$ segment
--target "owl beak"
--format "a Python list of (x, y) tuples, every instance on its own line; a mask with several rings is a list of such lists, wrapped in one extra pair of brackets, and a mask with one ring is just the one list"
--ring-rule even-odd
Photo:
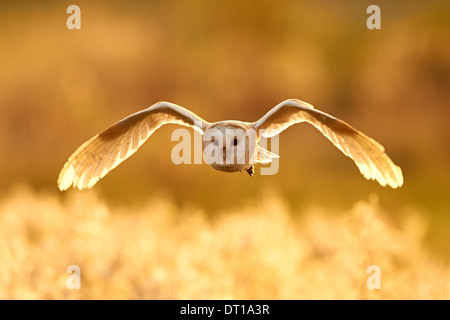
[(226, 160), (226, 147), (223, 147), (223, 160)]

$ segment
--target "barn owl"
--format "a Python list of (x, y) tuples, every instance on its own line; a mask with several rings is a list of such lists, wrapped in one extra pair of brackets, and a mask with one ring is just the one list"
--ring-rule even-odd
[(277, 155), (259, 146), (259, 137), (271, 138), (294, 124), (302, 122), (310, 123), (347, 156), (353, 160), (363, 176), (367, 179), (378, 181), (382, 186), (388, 185), (394, 189), (403, 185), (402, 170), (387, 156), (382, 145), (341, 120), (314, 108), (311, 104), (295, 99), (289, 99), (278, 104), (256, 122), (245, 122), (232, 120), (209, 123), (185, 108), (169, 102), (159, 102), (148, 108), (126, 117), (84, 143), (71, 155), (60, 173), (57, 183), (60, 190), (66, 190), (71, 186), (81, 189), (90, 188), (109, 172), (129, 157), (160, 127), (165, 124), (178, 124), (194, 128), (203, 135), (202, 147), (205, 161), (216, 170), (227, 172), (246, 172), (253, 176), (255, 163), (270, 163)]

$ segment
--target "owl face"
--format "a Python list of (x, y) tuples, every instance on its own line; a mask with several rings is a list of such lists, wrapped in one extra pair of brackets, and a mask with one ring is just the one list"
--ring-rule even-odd
[(248, 124), (237, 121), (222, 121), (214, 124), (206, 129), (203, 138), (203, 153), (205, 162), (212, 166), (214, 169), (227, 172), (235, 172), (248, 169), (255, 161), (257, 149), (257, 137), (255, 129)]

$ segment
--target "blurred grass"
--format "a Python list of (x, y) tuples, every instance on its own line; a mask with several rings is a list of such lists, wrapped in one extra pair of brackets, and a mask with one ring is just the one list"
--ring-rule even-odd
[[(113, 207), (98, 199), (95, 192), (85, 193), (73, 192), (63, 201), (52, 195), (34, 192), (22, 186), (17, 187), (0, 201), (0, 298), (7, 299), (350, 299), (450, 299), (450, 268), (422, 245), (427, 223), (425, 214), (413, 208), (403, 208), (401, 218), (396, 221), (378, 203), (378, 196), (372, 195), (369, 200), (356, 203), (349, 210), (337, 212), (318, 206), (312, 206), (299, 213), (289, 210), (283, 198), (268, 190), (259, 203), (250, 203), (238, 210), (225, 210), (214, 217), (199, 208), (188, 206), (177, 208), (170, 199), (162, 197), (152, 199), (139, 208)], [(77, 264), (81, 269), (81, 290), (66, 289), (66, 267)], [(369, 290), (365, 284), (369, 275), (365, 272), (370, 265), (379, 265), (381, 272), (381, 289)]]
[[(9, 234), (8, 241), (17, 242), (26, 257), (42, 244), (26, 245), (31, 208), (30, 202), (43, 207), (34, 218), (39, 227), (40, 214), (62, 225), (79, 200), (85, 206), (79, 228), (95, 217), (96, 208), (104, 208), (113, 221), (130, 225), (144, 218), (152, 208), (148, 201), (162, 196), (170, 200), (160, 203), (170, 219), (178, 217), (180, 208), (197, 208), (205, 220), (196, 227), (212, 234), (216, 230), (210, 219), (227, 223), (221, 212), (235, 213), (233, 217), (245, 230), (252, 227), (239, 220), (240, 214), (247, 217), (249, 204), (259, 203), (264, 190), (276, 190), (277, 196), (269, 200), (283, 205), (285, 215), (299, 219), (315, 216), (309, 209), (317, 205), (319, 211), (340, 213), (336, 219), (343, 219), (355, 202), (375, 192), (393, 221), (402, 221), (404, 212), (417, 211), (429, 228), (415, 243), (417, 249), (427, 257), (436, 255), (449, 262), (450, 222), (450, 157), (448, 120), (449, 116), (450, 48), (447, 43), (450, 33), (450, 1), (410, 1), (406, 4), (382, 0), (377, 2), (382, 11), (382, 30), (370, 31), (365, 26), (369, 1), (352, 3), (323, 0), (313, 2), (287, 1), (278, 4), (270, 0), (213, 2), (205, 0), (189, 1), (136, 1), (132, 6), (121, 0), (97, 2), (78, 1), (82, 14), (82, 30), (70, 32), (66, 27), (68, 2), (2, 1), (0, 7), (0, 190), (4, 197), (2, 204), (20, 215), (14, 219), (3, 211), (2, 216), (17, 222), (17, 233)], [(119, 119), (161, 100), (167, 100), (185, 106), (209, 121), (232, 119), (254, 121), (285, 98), (298, 98), (314, 104), (317, 108), (340, 118), (379, 141), (404, 172), (405, 184), (400, 190), (387, 189), (362, 178), (356, 167), (314, 129), (305, 125), (289, 128), (280, 137), (280, 169), (277, 175), (248, 177), (244, 174), (223, 174), (205, 166), (174, 165), (170, 160), (172, 125), (159, 129), (138, 152), (97, 184), (91, 199), (92, 191), (56, 194), (56, 178), (66, 159), (80, 144)], [(1, 267), (11, 270), (10, 260), (17, 273), (29, 273), (31, 278), (19, 289), (43, 297), (45, 290), (35, 291), (33, 262), (20, 264), (12, 257)], [(146, 285), (158, 287), (162, 294), (152, 293), (155, 297), (178, 295), (149, 281)], [(63, 270), (76, 250), (72, 242), (70, 250), (59, 263)], [(14, 285), (0, 288), (9, 297), (24, 296), (28, 293), (15, 294)], [(18, 182), (28, 186), (34, 191), (9, 193)], [(97, 249), (80, 240), (80, 249), (94, 256)], [(98, 228), (116, 232), (107, 217)], [(53, 241), (64, 238), (49, 221)], [(165, 222), (164, 228), (183, 234), (186, 230)], [(50, 267), (48, 276), (63, 278), (56, 267)], [(142, 295), (146, 290), (131, 290), (128, 283), (129, 296)], [(280, 222), (275, 220), (261, 221), (261, 228)], [(401, 230), (386, 225), (387, 231), (402, 235)], [(440, 266), (430, 262), (430, 268), (447, 274)], [(50, 296), (75, 295), (64, 291)], [(98, 285), (95, 271), (89, 278)], [(6, 280), (15, 284), (17, 274)], [(444, 290), (431, 296), (445, 296)], [(92, 235), (93, 243), (102, 240)], [(355, 245), (362, 245), (355, 236)]]

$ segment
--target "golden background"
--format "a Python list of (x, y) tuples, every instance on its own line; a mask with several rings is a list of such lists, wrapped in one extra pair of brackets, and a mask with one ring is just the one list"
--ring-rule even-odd
[[(414, 1), (402, 2), (376, 1), (381, 10), (381, 30), (369, 30), (366, 26), (368, 1), (319, 1), (176, 1), (37, 2), (1, 2), (0, 7), (0, 212), (0, 299), (106, 298), (185, 299), (218, 298), (264, 299), (331, 298), (369, 299), (388, 298), (450, 298), (449, 237), (450, 220), (449, 179), (450, 160), (448, 112), (450, 73), (450, 3), (443, 1)], [(177, 142), (169, 141), (174, 124), (158, 129), (136, 154), (100, 181), (92, 190), (59, 192), (55, 182), (66, 159), (80, 144), (113, 123), (162, 99), (184, 106), (208, 121), (235, 119), (253, 122), (286, 98), (298, 98), (345, 121), (380, 142), (403, 171), (406, 184), (398, 190), (381, 187), (378, 183), (364, 180), (355, 165), (307, 123), (289, 128), (280, 135), (280, 169), (276, 175), (268, 176), (223, 173), (204, 165), (173, 165), (170, 152)], [(66, 284), (68, 265), (81, 266), (82, 290), (68, 290)], [(81, 30), (68, 30), (66, 8), (73, 3), (81, 7)], [(366, 268), (371, 265), (380, 265), (382, 289), (368, 290)]]

